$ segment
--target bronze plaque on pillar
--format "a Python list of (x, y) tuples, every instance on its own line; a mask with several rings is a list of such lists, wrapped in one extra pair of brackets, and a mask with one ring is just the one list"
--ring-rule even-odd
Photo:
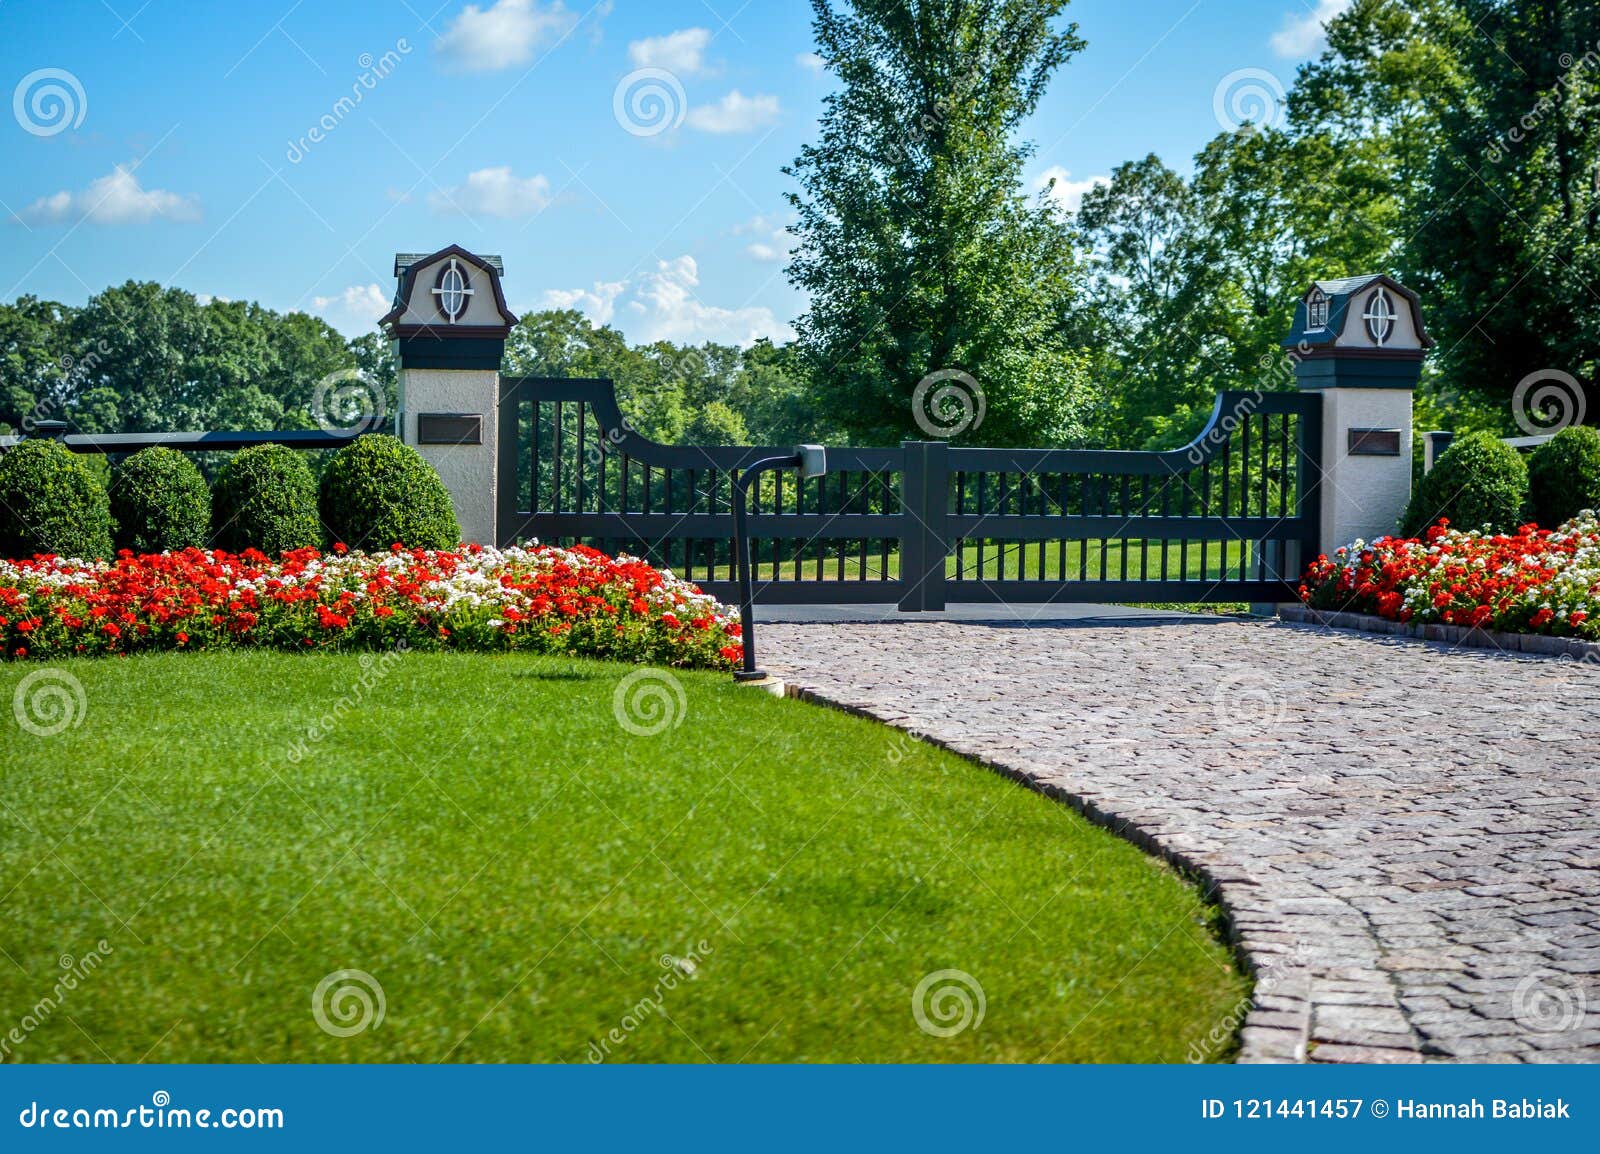
[(1359, 429), (1353, 428), (1348, 431), (1348, 453), (1352, 456), (1378, 456), (1397, 457), (1401, 455), (1400, 430), (1390, 429)]
[(477, 414), (420, 413), (417, 420), (417, 443), (423, 445), (483, 445), (483, 416)]

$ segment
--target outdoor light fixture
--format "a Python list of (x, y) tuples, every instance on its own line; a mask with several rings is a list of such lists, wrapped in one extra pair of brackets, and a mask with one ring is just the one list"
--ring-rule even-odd
[(753, 588), (750, 553), (747, 531), (747, 496), (750, 487), (763, 472), (784, 468), (798, 468), (802, 480), (822, 477), (827, 473), (826, 449), (818, 445), (800, 445), (789, 455), (760, 459), (742, 471), (734, 487), (733, 496), (734, 547), (737, 554), (743, 654), (742, 668), (734, 673), (736, 682), (746, 683), (766, 680), (767, 674), (756, 667), (753, 611)]

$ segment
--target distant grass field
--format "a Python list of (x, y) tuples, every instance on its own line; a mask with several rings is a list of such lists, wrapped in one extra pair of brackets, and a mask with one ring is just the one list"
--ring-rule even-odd
[[(889, 1062), (1178, 1061), (1233, 1018), (1249, 987), (1216, 934), (1216, 912), (1185, 879), (1058, 804), (878, 724), (734, 686), (722, 675), (648, 674), (605, 664), (444, 654), (368, 658), (218, 653), (61, 663), (53, 683), (83, 688), (79, 724), (39, 737), (7, 718), (0, 766), (0, 1026), (19, 1025), (0, 1058), (28, 1062), (586, 1062)], [(37, 665), (0, 665), (0, 693), (37, 692)], [(935, 1036), (960, 1015), (965, 989), (967, 1029)]]
[[(1162, 569), (1162, 542), (1089, 542), (1066, 542), (1064, 560), (1061, 546), (1054, 543), (1013, 543), (983, 547), (981, 566), (977, 546), (969, 546), (960, 558), (954, 553), (946, 560), (946, 578), (970, 580), (1102, 580), (1102, 562), (1106, 580), (1221, 580), (1224, 574), (1237, 580), (1241, 559), (1250, 557), (1243, 542), (1233, 542), (1224, 550), (1220, 543), (1209, 543), (1203, 557), (1199, 543), (1191, 543), (1186, 552), (1178, 542), (1166, 542), (1166, 570)], [(847, 552), (842, 561), (843, 580), (855, 581), (899, 578), (899, 550), (889, 552), (886, 562), (881, 552), (868, 551), (864, 564), (858, 552)], [(752, 569), (758, 580), (793, 579), (796, 565), (791, 561), (774, 564), (768, 542), (756, 542)], [(841, 559), (831, 552), (820, 564), (822, 579), (840, 580)], [(812, 579), (819, 573), (819, 562), (813, 557), (800, 561), (801, 578)], [(1254, 578), (1253, 568), (1247, 567), (1246, 578)]]

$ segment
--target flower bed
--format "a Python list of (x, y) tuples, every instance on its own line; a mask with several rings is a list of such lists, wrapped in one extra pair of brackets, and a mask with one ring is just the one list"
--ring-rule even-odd
[(1454, 530), (1445, 520), (1427, 531), (1426, 539), (1384, 538), (1370, 544), (1358, 542), (1312, 564), (1301, 587), (1301, 598), (1313, 608), (1375, 615), (1392, 621), (1441, 624), (1505, 632), (1600, 640), (1600, 520), (1588, 511), (1554, 531), (1525, 526), (1512, 536)]
[(611, 558), (591, 548), (516, 547), (502, 551), (472, 546), (457, 552), (391, 550), (387, 555), (301, 549), (274, 560), (253, 550), (238, 554), (191, 550), (137, 557), (125, 551), (115, 563), (89, 563), (50, 556), (0, 564), (0, 652), (12, 659), (170, 650), (257, 648), (304, 650), (455, 649), (486, 652), (524, 651), (585, 656), (682, 667), (730, 668), (741, 655), (737, 614), (686, 582), (632, 557)]

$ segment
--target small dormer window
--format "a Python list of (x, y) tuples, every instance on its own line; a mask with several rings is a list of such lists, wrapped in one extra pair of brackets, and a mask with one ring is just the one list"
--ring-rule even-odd
[(1319, 288), (1313, 290), (1307, 301), (1307, 328), (1311, 331), (1323, 330), (1327, 327), (1329, 316), (1329, 299), (1326, 293)]
[(465, 272), (457, 258), (452, 257), (448, 264), (442, 268), (432, 293), (436, 298), (438, 308), (442, 316), (452, 324), (457, 323), (465, 313), (470, 299), (475, 293)]
[(1393, 301), (1386, 289), (1379, 287), (1368, 299), (1368, 304), (1363, 316), (1369, 336), (1377, 346), (1384, 347), (1393, 334), (1397, 315)]

